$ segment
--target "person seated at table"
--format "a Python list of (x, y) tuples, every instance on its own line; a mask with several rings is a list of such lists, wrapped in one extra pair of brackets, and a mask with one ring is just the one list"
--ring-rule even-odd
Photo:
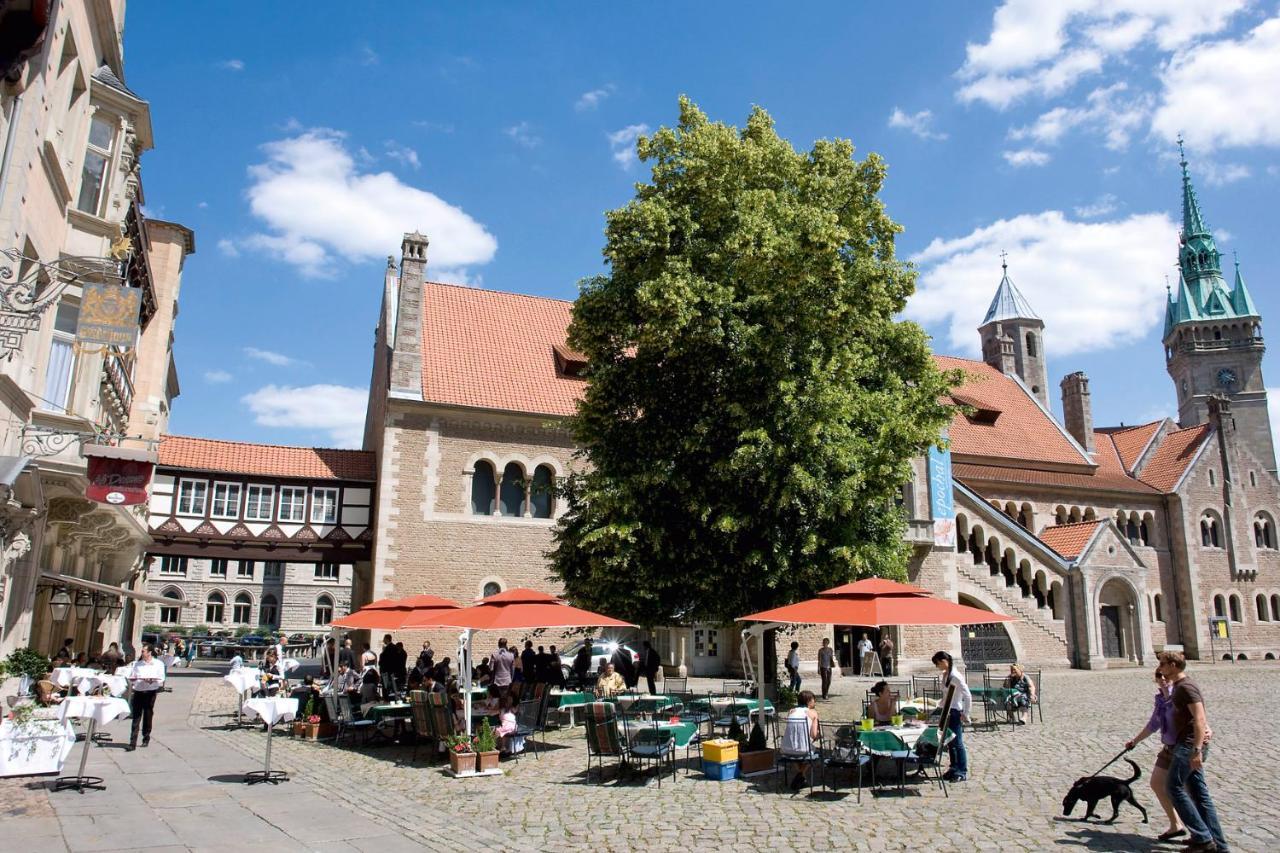
[(106, 651), (104, 651), (100, 657), (100, 664), (107, 673), (114, 673), (115, 669), (124, 664), (124, 655), (120, 652), (118, 644), (112, 641)]
[(56, 705), (63, 701), (64, 694), (52, 680), (52, 671), (35, 683), (34, 688), (35, 699), (37, 704), (45, 707)]
[(423, 680), (420, 690), (430, 693), (447, 693), (445, 684), (436, 680), (434, 674), (428, 672)]
[(80, 668), (89, 668), (90, 661), (87, 653), (82, 651), (77, 654), (72, 665)]
[(73, 638), (66, 638), (60, 648), (55, 655), (55, 659), (71, 660), (74, 656), (73, 649)]
[(425, 677), (425, 673), (416, 665), (408, 671), (406, 688), (408, 692), (418, 691), (422, 690)]
[(572, 666), (572, 670), (577, 680), (578, 687), (586, 687), (591, 661), (591, 652), (592, 642), (588, 639), (579, 649), (574, 658)]
[(1026, 722), (1024, 718), (1031, 703), (1035, 701), (1035, 692), (1033, 683), (1026, 676), (1022, 666), (1016, 663), (1010, 665), (1010, 671), (1003, 684), (1004, 688), (1010, 691), (1005, 698), (1005, 708), (1010, 721), (1018, 725), (1022, 725)]
[(492, 679), (492, 670), (490, 666), (489, 658), (487, 656), (482, 659), (480, 663), (473, 671), (473, 681), (480, 686), (489, 686)]
[(600, 675), (597, 681), (596, 688), (597, 697), (605, 698), (612, 697), (625, 690), (625, 683), (622, 675), (616, 672), (612, 663), (602, 657)]
[(375, 666), (366, 666), (360, 677), (360, 689), (361, 704), (372, 703), (378, 701), (381, 681), (380, 674)]
[(52, 659), (51, 665), (51, 669), (65, 668), (71, 665), (70, 659), (64, 656), (58, 655)]
[(258, 696), (263, 697), (275, 697), (286, 684), (279, 660), (274, 649), (268, 651), (261, 671), (261, 686)]
[(524, 737), (515, 735), (518, 728), (515, 702), (509, 694), (502, 697), (498, 715), (498, 726), (493, 730), (497, 738), (500, 752), (511, 754), (522, 752), (524, 748)]
[(886, 681), (878, 681), (869, 691), (874, 697), (869, 704), (869, 712), (877, 724), (887, 724), (891, 722), (894, 715), (898, 713), (899, 694), (889, 690)]
[(356, 673), (352, 671), (345, 661), (339, 661), (337, 673), (330, 683), (335, 695), (349, 695), (359, 692), (360, 678)]
[(447, 656), (435, 665), (431, 671), (435, 681), (442, 683), (446, 683), (451, 673), (451, 658)]
[[(815, 745), (819, 740), (819, 718), (815, 707), (816, 701), (815, 696), (811, 691), (805, 690), (799, 693), (797, 706), (791, 710), (786, 718), (781, 749), (784, 756), (809, 756), (815, 754)], [(791, 788), (796, 791), (804, 786), (806, 777), (811, 768), (811, 762), (803, 765), (791, 782)], [(805, 725), (801, 725), (792, 721), (804, 721)]]

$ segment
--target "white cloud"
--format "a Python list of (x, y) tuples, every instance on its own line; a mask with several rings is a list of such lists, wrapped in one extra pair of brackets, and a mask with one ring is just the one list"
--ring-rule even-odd
[(200, 209), (207, 209), (209, 206), (208, 202), (203, 200), (197, 203), (197, 207)]
[(957, 239), (937, 238), (911, 259), (921, 270), (917, 292), (908, 304), (907, 315), (923, 323), (946, 325), (947, 344), (964, 353), (977, 354), (979, 348), (978, 327), (1000, 280), (999, 252), (1009, 250), (1010, 276), (1044, 322), (1049, 357), (1116, 348), (1140, 339), (1163, 318), (1164, 276), (1176, 254), (1178, 227), (1165, 214), (1140, 214), (1117, 220), (1088, 223), (1069, 220), (1058, 210), (1003, 219)]
[(232, 240), (226, 238), (222, 238), (217, 241), (217, 247), (219, 251), (223, 256), (233, 258), (239, 257), (240, 253), (238, 248)]
[(520, 145), (526, 148), (533, 148), (541, 144), (542, 140), (535, 132), (531, 124), (527, 121), (522, 121), (517, 124), (503, 129), (503, 133)]
[(326, 384), (297, 387), (268, 385), (241, 398), (253, 414), (256, 423), (263, 426), (324, 431), (335, 445), (341, 447), (359, 447), (362, 441), (367, 395), (367, 389)]
[(614, 93), (616, 89), (614, 84), (610, 83), (600, 88), (594, 89), (584, 93), (579, 97), (574, 106), (576, 111), (588, 111), (595, 110), (600, 104)]
[(231, 373), (220, 369), (205, 371), (203, 375), (206, 382), (213, 384), (223, 384), (231, 381), (233, 377)]
[(1280, 100), (1275, 96), (1280, 90), (1280, 16), (1265, 21), (1240, 39), (1197, 44), (1179, 53), (1169, 62), (1161, 76), (1163, 91), (1152, 124), (1153, 132), (1169, 141), (1182, 133), (1193, 148), (1200, 150), (1257, 145), (1280, 145)]
[(415, 149), (399, 143), (394, 140), (387, 140), (385, 143), (386, 152), (388, 156), (406, 166), (409, 166), (416, 170), (420, 168), (420, 162), (418, 154)]
[(1024, 149), (1004, 151), (1002, 156), (1011, 165), (1017, 168), (1032, 166), (1037, 167), (1045, 165), (1051, 160), (1050, 155), (1045, 152), (1029, 148)]
[(1083, 77), (1101, 72), (1109, 61), (1117, 60), (1148, 42), (1167, 53), (1221, 31), (1250, 0), (1217, 0), (1211, 4), (1193, 0), (1066, 0), (1049, 4), (1039, 0), (1006, 0), (993, 14), (992, 28), (986, 43), (966, 45), (966, 61), (956, 74), (963, 83), (956, 96), (963, 102), (980, 102), (1002, 110), (1028, 95), (1052, 96), (1064, 92)]
[[(1273, 437), (1280, 436), (1280, 388), (1270, 386), (1267, 390), (1268, 409), (1271, 432)], [(1277, 459), (1280, 459), (1280, 442), (1276, 442), (1275, 445), (1277, 452)]]
[(647, 124), (642, 123), (628, 126), (620, 130), (606, 134), (612, 153), (613, 160), (624, 169), (628, 169), (639, 160), (635, 148), (636, 140), (650, 130)]
[(362, 172), (345, 145), (342, 133), (326, 129), (315, 129), (264, 146), (268, 161), (249, 168), (250, 183), (247, 193), (251, 211), (271, 232), (249, 236), (240, 245), (278, 256), (308, 276), (334, 275), (335, 256), (354, 262), (379, 258), (395, 252), (405, 232), (419, 230), (432, 238), (430, 261), (446, 267), (465, 267), (490, 261), (497, 249), (496, 239), (463, 210), (424, 190), (405, 183), (389, 172)]
[(1195, 171), (1202, 175), (1206, 183), (1213, 186), (1221, 186), (1239, 181), (1251, 176), (1251, 170), (1246, 165), (1235, 163), (1219, 163), (1212, 161), (1204, 161), (1198, 163), (1193, 167)]
[(359, 49), (360, 63), (367, 66), (375, 65), (380, 62), (380, 56), (369, 44), (362, 44)]
[(1090, 204), (1074, 207), (1073, 210), (1077, 217), (1084, 218), (1094, 218), (1109, 215), (1117, 209), (1118, 198), (1113, 194), (1107, 192)]
[(241, 59), (233, 58), (219, 62), (217, 66), (225, 70), (236, 71), (236, 72), (244, 70), (245, 64)]
[(252, 347), (243, 347), (244, 354), (250, 358), (268, 363), (275, 366), (282, 367), (307, 365), (308, 362), (271, 351)]
[(438, 132), (448, 134), (454, 133), (455, 127), (453, 123), (445, 122), (438, 122), (426, 120), (413, 120), (411, 123), (413, 126), (429, 132)]
[(932, 112), (926, 109), (913, 114), (907, 114), (896, 106), (889, 117), (888, 127), (907, 130), (921, 139), (932, 140), (944, 140), (948, 138), (948, 134), (944, 132), (938, 132), (931, 129), (933, 118)]
[(1042, 145), (1056, 145), (1068, 131), (1078, 128), (1102, 131), (1105, 137), (1107, 147), (1113, 150), (1122, 150), (1128, 146), (1132, 134), (1139, 130), (1146, 121), (1151, 112), (1151, 100), (1149, 96), (1139, 95), (1125, 100), (1120, 97), (1129, 87), (1124, 83), (1118, 83), (1110, 86), (1095, 89), (1087, 96), (1085, 105), (1080, 107), (1056, 107), (1042, 114), (1030, 125), (1011, 129), (1008, 136), (1014, 140), (1030, 140)]
[(1216, 240), (1225, 243), (1231, 242), (1234, 238), (1234, 233), (1224, 228), (1214, 228), (1213, 233)]

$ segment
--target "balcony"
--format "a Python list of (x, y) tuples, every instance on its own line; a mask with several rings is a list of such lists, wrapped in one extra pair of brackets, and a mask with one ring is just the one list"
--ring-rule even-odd
[(107, 431), (119, 434), (127, 432), (127, 426), (132, 404), (134, 391), (132, 382), (133, 360), (131, 356), (126, 358), (115, 352), (110, 352), (104, 357), (100, 397), (102, 415), (105, 421), (102, 425)]

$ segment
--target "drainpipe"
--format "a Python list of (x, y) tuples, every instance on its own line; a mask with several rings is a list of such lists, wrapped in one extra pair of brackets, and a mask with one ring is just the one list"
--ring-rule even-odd
[(9, 125), (7, 131), (3, 155), (0, 159), (0, 206), (2, 206), (6, 193), (13, 151), (15, 144), (18, 126), (21, 119), (21, 111), (23, 99), (23, 93), (19, 93), (14, 99)]

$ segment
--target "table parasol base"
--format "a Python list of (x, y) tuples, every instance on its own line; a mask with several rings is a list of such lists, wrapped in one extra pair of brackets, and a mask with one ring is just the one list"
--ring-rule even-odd
[(53, 790), (56, 791), (74, 788), (81, 793), (87, 788), (95, 790), (105, 790), (105, 784), (102, 777), (79, 775), (73, 776), (60, 777), (55, 780)]
[(289, 781), (289, 777), (286, 772), (277, 770), (254, 770), (246, 773), (243, 780), (245, 784), (251, 785), (261, 783), (280, 784), (278, 783)]

